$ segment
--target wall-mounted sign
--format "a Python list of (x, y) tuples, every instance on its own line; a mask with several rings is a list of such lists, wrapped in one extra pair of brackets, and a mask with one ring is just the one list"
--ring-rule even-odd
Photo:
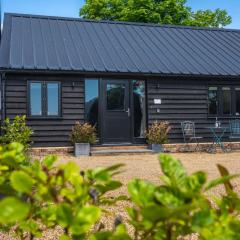
[(161, 99), (154, 99), (154, 104), (161, 104), (162, 103)]

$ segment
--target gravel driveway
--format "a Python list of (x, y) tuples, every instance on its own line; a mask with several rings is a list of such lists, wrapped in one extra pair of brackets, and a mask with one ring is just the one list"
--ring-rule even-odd
[[(80, 165), (81, 169), (85, 169), (99, 167), (103, 167), (110, 166), (114, 164), (121, 163), (125, 164), (125, 167), (122, 169), (125, 171), (116, 177), (125, 184), (132, 179), (137, 178), (148, 180), (155, 183), (159, 183), (159, 176), (161, 173), (158, 160), (158, 155), (133, 155), (111, 156), (99, 156), (76, 158), (70, 155), (65, 156), (59, 156), (58, 163), (63, 163), (69, 161), (73, 161)], [(201, 153), (182, 153), (170, 154), (181, 161), (189, 173), (201, 170), (206, 171), (208, 174), (210, 180), (219, 176), (216, 165), (219, 164), (224, 165), (232, 174), (236, 173), (240, 173), (240, 152), (236, 152), (232, 153), (219, 153), (215, 154)]]

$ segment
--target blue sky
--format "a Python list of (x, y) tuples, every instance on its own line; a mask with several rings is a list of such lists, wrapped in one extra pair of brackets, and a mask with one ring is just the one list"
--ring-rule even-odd
[[(84, 0), (0, 0), (2, 3), (2, 12), (28, 13), (33, 14), (48, 15), (59, 16), (74, 17), (78, 17), (79, 9), (84, 2)], [(188, 5), (191, 6), (194, 10), (201, 9), (211, 9), (213, 10), (217, 8), (221, 8), (226, 9), (233, 19), (233, 23), (227, 27), (230, 28), (236, 28), (240, 29), (240, 0), (188, 0)]]

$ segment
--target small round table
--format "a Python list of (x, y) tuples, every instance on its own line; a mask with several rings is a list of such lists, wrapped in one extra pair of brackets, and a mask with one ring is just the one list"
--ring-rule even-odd
[(208, 152), (212, 152), (210, 153), (216, 152), (217, 145), (218, 146), (220, 146), (222, 150), (222, 151), (226, 152), (226, 148), (225, 148), (223, 143), (222, 140), (227, 129), (227, 127), (217, 127), (213, 126), (215, 127), (207, 127), (207, 129), (210, 129), (212, 133), (213, 137), (213, 142), (211, 146), (209, 147)]

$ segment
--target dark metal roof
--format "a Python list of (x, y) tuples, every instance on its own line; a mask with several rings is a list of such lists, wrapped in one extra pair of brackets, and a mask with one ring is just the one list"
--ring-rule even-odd
[(152, 74), (187, 75), (240, 76), (240, 31), (236, 30), (186, 27), (135, 23), (100, 21), (93, 21), (80, 19), (40, 16), (9, 13), (5, 15), (2, 40), (0, 51), (0, 68), (10, 70), (26, 70), (96, 72)]

